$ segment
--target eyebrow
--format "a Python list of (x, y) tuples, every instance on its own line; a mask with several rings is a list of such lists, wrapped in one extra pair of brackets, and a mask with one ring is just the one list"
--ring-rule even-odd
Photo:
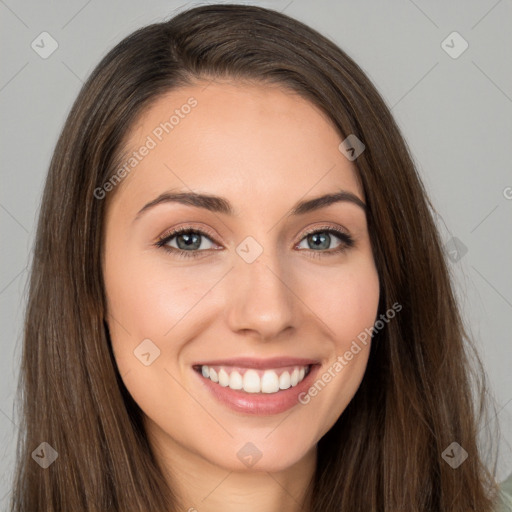
[[(175, 192), (169, 191), (163, 193), (142, 207), (134, 218), (134, 221), (141, 217), (143, 213), (160, 204), (167, 203), (178, 203), (208, 210), (209, 211), (234, 216), (235, 211), (230, 202), (226, 199), (220, 196), (200, 194), (191, 192)], [(342, 202), (346, 202), (354, 204), (362, 208), (366, 213), (366, 205), (361, 199), (351, 192), (345, 190), (341, 190), (335, 193), (327, 194), (311, 199), (300, 201), (292, 208), (289, 215), (293, 216), (302, 215), (328, 206), (335, 203)]]

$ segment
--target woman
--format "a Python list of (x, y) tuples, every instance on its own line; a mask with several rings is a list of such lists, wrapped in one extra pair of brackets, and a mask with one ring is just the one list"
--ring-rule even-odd
[[(359, 67), (340, 49), (312, 29), (276, 11), (241, 5), (215, 5), (193, 8), (168, 21), (143, 28), (119, 43), (99, 64), (77, 98), (56, 147), (43, 198), (32, 271), (21, 375), (26, 436), (20, 436), (19, 457), (12, 510), (135, 511), (214, 510), (365, 511), (492, 511), (498, 506), (497, 489), (477, 447), (479, 407), (484, 390), (481, 367), (473, 368), (428, 199), (398, 129), (381, 97)], [(473, 374), (481, 394), (472, 396)]]

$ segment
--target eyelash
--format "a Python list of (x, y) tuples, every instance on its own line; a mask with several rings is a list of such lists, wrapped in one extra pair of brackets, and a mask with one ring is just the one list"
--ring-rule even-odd
[[(215, 242), (213, 235), (206, 230), (189, 227), (180, 227), (161, 236), (154, 245), (160, 248), (179, 257), (188, 258), (192, 258), (199, 257), (200, 253), (205, 252), (205, 250), (186, 251), (165, 245), (178, 235), (195, 233), (210, 239), (213, 242)], [(342, 242), (336, 249), (321, 251), (317, 251), (310, 249), (306, 249), (313, 253), (312, 257), (320, 257), (336, 255), (341, 253), (354, 246), (354, 239), (347, 233), (331, 226), (325, 226), (308, 231), (304, 234), (299, 243), (305, 238), (310, 235), (318, 233), (326, 233), (333, 234), (339, 238)]]

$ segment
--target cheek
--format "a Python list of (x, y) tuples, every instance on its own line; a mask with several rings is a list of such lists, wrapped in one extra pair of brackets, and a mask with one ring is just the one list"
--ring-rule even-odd
[(366, 328), (373, 326), (377, 314), (380, 290), (378, 275), (372, 258), (367, 257), (351, 261), (337, 268), (326, 268), (302, 273), (305, 277), (301, 278), (302, 286), (302, 295), (318, 316), (329, 328), (329, 339), (335, 343), (337, 353), (344, 352), (354, 339)]
[(211, 286), (208, 279), (194, 277), (194, 271), (160, 264), (143, 256), (138, 258), (126, 259), (106, 266), (106, 285), (109, 310), (116, 323), (121, 324), (125, 331), (130, 333), (133, 340), (148, 337), (162, 338), (193, 309), (194, 305), (202, 298)]
[(379, 296), (379, 286), (377, 274), (369, 271), (369, 273), (359, 274), (352, 273), (339, 279), (338, 293), (331, 297), (330, 305), (326, 308), (328, 317), (327, 321), (337, 336), (337, 352), (346, 350), (348, 345), (362, 332), (373, 325), (377, 315)]

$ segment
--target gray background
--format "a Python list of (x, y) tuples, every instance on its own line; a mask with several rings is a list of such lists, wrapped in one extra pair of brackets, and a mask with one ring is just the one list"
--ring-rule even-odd
[[(498, 405), (498, 414), (490, 423), (500, 422), (502, 431), (498, 472), (499, 481), (512, 472), (512, 377), (511, 367), (512, 297), (512, 187), (511, 157), (512, 127), (511, 0), (432, 2), (416, 0), (372, 1), (336, 1), (281, 0), (249, 3), (279, 10), (306, 23), (332, 39), (362, 66), (388, 103), (407, 140), (436, 209), (444, 243), (453, 249), (453, 236), (460, 240), (458, 255), (452, 252), (450, 263), (464, 317), (480, 349)], [(144, 25), (170, 17), (175, 12), (207, 2), (159, 1), (154, 2), (81, 0), (48, 2), (0, 0), (0, 93), (1, 127), (0, 142), (1, 174), (0, 215), (1, 237), (0, 297), (2, 321), (0, 371), (0, 438), (1, 456), (0, 509), (6, 509), (14, 459), (17, 419), (13, 403), (21, 351), (21, 331), (26, 297), (27, 267), (32, 249), (42, 188), (52, 151), (67, 114), (83, 82), (104, 54), (126, 35)], [(455, 30), (470, 44), (467, 50), (454, 59), (441, 47), (444, 40)], [(58, 49), (45, 60), (30, 45), (44, 30), (58, 42)], [(460, 39), (447, 39), (452, 53), (462, 48)]]

